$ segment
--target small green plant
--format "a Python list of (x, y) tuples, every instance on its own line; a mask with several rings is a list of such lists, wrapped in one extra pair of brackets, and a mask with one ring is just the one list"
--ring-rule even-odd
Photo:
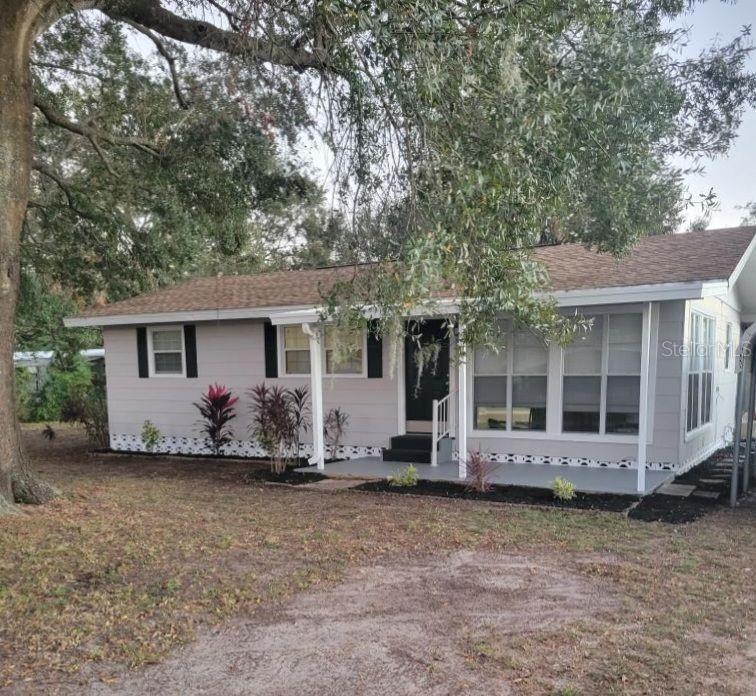
[(552, 483), (552, 490), (556, 499), (563, 501), (571, 501), (575, 496), (575, 487), (573, 483), (561, 477), (556, 477)]
[(419, 478), (418, 471), (414, 465), (411, 464), (397, 474), (388, 477), (389, 485), (393, 487), (404, 487), (402, 488), (414, 487), (418, 484)]
[(161, 431), (149, 420), (145, 420), (142, 428), (141, 435), (142, 441), (145, 447), (148, 452), (154, 452), (155, 449), (161, 437)]

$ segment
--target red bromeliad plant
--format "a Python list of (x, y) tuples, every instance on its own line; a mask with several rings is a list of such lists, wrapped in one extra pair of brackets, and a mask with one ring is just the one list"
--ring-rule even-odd
[(201, 428), (213, 451), (216, 456), (220, 455), (223, 447), (232, 440), (232, 434), (229, 422), (236, 417), (233, 407), (238, 400), (226, 386), (216, 384), (209, 386), (207, 392), (202, 395), (200, 402), (194, 404), (198, 409), (202, 417)]

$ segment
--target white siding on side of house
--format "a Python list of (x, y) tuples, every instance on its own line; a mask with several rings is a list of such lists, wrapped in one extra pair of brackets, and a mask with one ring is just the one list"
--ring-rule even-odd
[[(107, 327), (103, 330), (106, 355), (106, 368), (110, 430), (113, 435), (140, 435), (145, 419), (152, 421), (164, 436), (199, 437), (197, 409), (193, 405), (208, 385), (216, 382), (228, 386), (240, 399), (236, 407), (237, 417), (233, 422), (234, 436), (242, 441), (248, 439), (249, 408), (250, 400), (246, 393), (249, 388), (264, 381), (290, 387), (309, 385), (309, 378), (265, 379), (263, 322), (251, 320), (196, 323), (198, 377), (193, 379), (174, 376), (138, 378), (136, 332), (135, 327)], [(325, 411), (339, 406), (350, 416), (343, 445), (388, 446), (388, 438), (397, 434), (397, 411), (398, 391), (395, 377), (391, 376), (388, 342), (384, 341), (383, 377), (370, 379), (358, 377), (325, 377), (323, 386)], [(305, 444), (311, 442), (311, 432), (302, 437)]]
[[(727, 340), (727, 323), (733, 324), (733, 339), (736, 346), (740, 335), (740, 313), (732, 307), (727, 298), (713, 297), (686, 302), (685, 333), (685, 345), (689, 341), (691, 312), (699, 312), (714, 319), (715, 323), (715, 353), (712, 396), (711, 423), (689, 434), (686, 431), (687, 401), (687, 379), (683, 380), (681, 391), (681, 411), (683, 415), (680, 430), (680, 463), (683, 468), (688, 468), (702, 461), (714, 451), (724, 446), (732, 441), (737, 381), (737, 376), (732, 367), (725, 369), (725, 348)], [(683, 374), (687, 375), (689, 356), (683, 357)]]

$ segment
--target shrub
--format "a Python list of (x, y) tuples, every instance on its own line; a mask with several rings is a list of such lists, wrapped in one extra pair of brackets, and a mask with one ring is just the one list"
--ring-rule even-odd
[(104, 375), (100, 373), (95, 373), (90, 383), (74, 389), (69, 393), (61, 407), (61, 420), (68, 422), (77, 422), (83, 425), (90, 443), (96, 447), (104, 448), (109, 446), (109, 432), (108, 423), (107, 400)]
[(405, 488), (418, 486), (419, 478), (418, 471), (414, 465), (410, 464), (397, 474), (388, 477), (389, 485), (393, 487), (401, 487)]
[(15, 368), (14, 377), (14, 388), (16, 403), (16, 411), (19, 421), (26, 422), (31, 420), (31, 416), (33, 404), (33, 391), (32, 387), (34, 380), (32, 373), (26, 368)]
[(307, 432), (309, 428), (309, 417), (310, 413), (309, 402), (309, 389), (305, 386), (289, 390), (290, 405), (294, 431), (294, 454), (295, 458), (299, 458), (300, 454), (301, 436), (302, 432)]
[(141, 435), (142, 441), (148, 452), (153, 452), (161, 437), (161, 431), (149, 420), (145, 420), (142, 428)]
[(331, 459), (336, 459), (336, 452), (346, 431), (346, 428), (349, 422), (349, 415), (337, 407), (329, 411), (324, 420), (324, 436), (326, 444), (330, 447), (331, 453)]
[(270, 387), (264, 382), (251, 388), (248, 392), (251, 400), (251, 416), (250, 433), (259, 443), (269, 457), (272, 472), (279, 474), (283, 472), (291, 458), (293, 448), (297, 438), (297, 425), (290, 391), (278, 386)]
[(552, 490), (555, 498), (564, 501), (570, 501), (576, 496), (575, 488), (573, 483), (561, 477), (556, 477), (552, 483)]
[(232, 440), (232, 431), (228, 423), (236, 417), (233, 407), (239, 398), (232, 396), (231, 390), (224, 386), (216, 384), (208, 387), (208, 392), (202, 395), (200, 402), (194, 404), (200, 412), (202, 418), (200, 430), (205, 436), (216, 457), (222, 453), (222, 448)]
[(485, 457), (485, 456), (480, 450), (474, 451), (468, 453), (467, 468), (466, 489), (482, 493), (489, 492), (492, 488), (489, 478), (498, 467), (498, 466)]
[(37, 394), (32, 396), (28, 409), (28, 419), (33, 422), (67, 420), (63, 410), (68, 406), (70, 401), (80, 398), (93, 383), (93, 373), (87, 361), (79, 355), (74, 355), (65, 367), (52, 366), (48, 369), (46, 378), (41, 388)]

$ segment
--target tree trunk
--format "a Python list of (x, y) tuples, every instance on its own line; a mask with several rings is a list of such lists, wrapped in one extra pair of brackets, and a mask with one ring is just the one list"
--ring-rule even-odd
[(36, 479), (28, 470), (22, 446), (15, 406), (13, 354), (15, 314), (19, 291), (21, 233), (29, 197), (32, 134), (31, 127), (31, 95), (29, 69), (29, 52), (44, 3), (37, 0), (2, 0), (0, 7), (0, 512), (13, 510), (13, 502), (40, 503), (53, 497), (54, 489)]

